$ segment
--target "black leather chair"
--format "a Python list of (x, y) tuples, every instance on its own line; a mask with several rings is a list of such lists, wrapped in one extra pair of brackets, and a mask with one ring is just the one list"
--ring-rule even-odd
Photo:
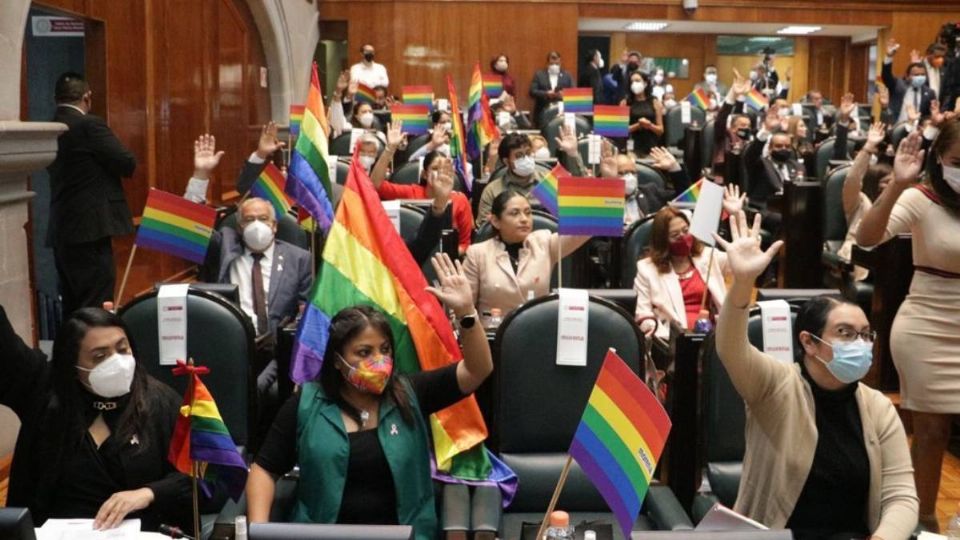
[(854, 267), (851, 261), (840, 256), (838, 252), (846, 237), (848, 229), (842, 198), (843, 184), (852, 166), (844, 165), (830, 171), (826, 177), (824, 192), (824, 222), (823, 226), (824, 244), (821, 261), (828, 271), (824, 273), (824, 286), (835, 287), (841, 290), (845, 298), (858, 304), (868, 314), (872, 304), (873, 287), (871, 283), (855, 280), (853, 276)]
[(340, 156), (351, 156), (352, 154), (350, 146), (351, 136), (351, 131), (347, 130), (340, 135), (332, 139), (329, 146), (329, 154)]
[[(303, 249), (310, 250), (310, 245), (309, 234), (303, 229), (299, 225), (296, 218), (289, 214), (285, 214), (277, 218), (277, 226), (276, 239), (295, 245)], [(236, 227), (238, 218), (235, 207), (226, 213), (215, 227), (218, 230), (229, 227)]]
[[(500, 457), (519, 477), (519, 488), (511, 506), (504, 511), (500, 523), (500, 538), (518, 538), (523, 522), (540, 522), (565, 462), (569, 446), (608, 348), (613, 347), (632, 370), (642, 377), (643, 369), (640, 355), (643, 348), (643, 337), (629, 313), (612, 303), (595, 297), (590, 297), (586, 367), (556, 366), (557, 323), (559, 298), (554, 294), (527, 303), (511, 313), (499, 328), (496, 339), (500, 353), (494, 373), (494, 430)], [(602, 498), (578, 465), (574, 462), (556, 508), (571, 512), (571, 522), (601, 520), (614, 524), (614, 538), (622, 538), (619, 527)], [(670, 490), (664, 486), (652, 486), (643, 505), (645, 511), (636, 524), (639, 529), (690, 528), (690, 522)]]
[(390, 177), (390, 182), (398, 184), (413, 185), (418, 184), (420, 179), (421, 165), (420, 160), (417, 161), (407, 162), (398, 166)]
[[(664, 116), (664, 144), (668, 147), (678, 147), (684, 137), (686, 126), (682, 122), (682, 108), (679, 104), (667, 110)], [(691, 122), (701, 126), (705, 124), (705, 114), (703, 110), (698, 107), (691, 107)]]
[(666, 185), (666, 178), (663, 172), (646, 163), (637, 160), (636, 165), (637, 172), (636, 170), (637, 181), (639, 185), (653, 184), (660, 189), (664, 189)]
[(632, 290), (637, 270), (637, 261), (644, 256), (647, 248), (652, 230), (653, 216), (648, 216), (643, 219), (631, 224), (625, 233), (622, 241), (621, 262), (621, 280), (620, 287)]
[(537, 126), (545, 126), (560, 115), (559, 107), (555, 106), (549, 106), (540, 111), (537, 119)]
[[(560, 136), (560, 131), (561, 127), (564, 123), (564, 116), (557, 116), (551, 120), (541, 128), (541, 133), (546, 140), (551, 155), (556, 156), (557, 152), (557, 147), (556, 138)], [(575, 116), (575, 125), (576, 135), (578, 139), (592, 132), (592, 126), (586, 119), (581, 116)]]
[(712, 119), (704, 124), (703, 130), (701, 132), (701, 162), (704, 167), (712, 167), (715, 148), (715, 122)]
[(431, 133), (425, 133), (409, 140), (406, 148), (402, 150), (398, 150), (396, 154), (396, 159), (405, 162), (409, 160), (409, 156), (413, 155), (416, 151), (425, 145), (431, 138)]
[[(255, 378), (252, 373), (255, 354), (254, 336), (255, 331), (249, 318), (237, 307), (217, 294), (190, 288), (187, 297), (187, 356), (197, 363), (210, 368), (210, 374), (204, 376), (204, 382), (214, 398), (223, 419), (235, 443), (239, 446), (245, 446), (256, 424), (256, 403)], [(136, 298), (121, 308), (119, 314), (129, 329), (133, 340), (137, 345), (137, 356), (150, 375), (174, 388), (180, 394), (184, 394), (188, 376), (173, 377), (170, 366), (160, 366), (158, 324), (157, 291), (155, 290)]]
[[(533, 209), (533, 231), (545, 229), (556, 233), (558, 229), (558, 222), (556, 218), (544, 210)], [(494, 232), (492, 226), (488, 221), (478, 228), (474, 230), (473, 241), (474, 244), (488, 240), (494, 237)], [(572, 275), (572, 263), (569, 258), (562, 259), (560, 264), (564, 273), (568, 275)], [(558, 285), (558, 276), (557, 272), (552, 272), (550, 286), (555, 289)]]
[[(415, 238), (426, 215), (426, 211), (424, 207), (412, 204), (402, 204), (400, 208), (400, 234), (405, 242), (409, 242)], [(431, 263), (428, 259), (424, 263), (421, 268), (428, 283), (432, 283), (437, 277)]]
[[(834, 146), (836, 141), (836, 137), (830, 137), (822, 142), (816, 149), (815, 158), (815, 167), (817, 174), (817, 178), (824, 179), (830, 167), (830, 162), (833, 158), (834, 150)], [(846, 155), (852, 154), (855, 144), (853, 140), (847, 139), (847, 150)]]

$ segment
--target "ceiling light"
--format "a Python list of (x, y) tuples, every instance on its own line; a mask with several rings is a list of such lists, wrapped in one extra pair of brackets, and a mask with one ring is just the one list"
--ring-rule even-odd
[(776, 34), (787, 35), (806, 35), (814, 33), (822, 30), (822, 26), (788, 26), (778, 30)]
[(636, 21), (625, 26), (624, 29), (629, 31), (646, 32), (651, 32), (660, 31), (669, 26), (669, 24), (665, 22), (647, 21)]

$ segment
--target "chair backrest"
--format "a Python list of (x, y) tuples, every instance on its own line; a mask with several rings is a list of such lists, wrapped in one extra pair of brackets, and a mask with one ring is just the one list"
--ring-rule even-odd
[[(583, 137), (578, 140), (578, 152), (584, 164), (589, 167), (589, 137)], [(609, 138), (601, 136), (602, 141), (601, 146), (605, 143), (612, 145), (616, 144)]]
[(350, 156), (342, 156), (337, 158), (336, 167), (336, 174), (335, 183), (336, 183), (342, 186), (346, 183), (350, 168)]
[(408, 242), (414, 239), (425, 217), (425, 213), (423, 209), (417, 205), (407, 204), (400, 205), (400, 234), (404, 241)]
[(559, 111), (559, 107), (555, 106), (549, 106), (541, 110), (538, 116), (537, 121), (537, 126), (545, 126), (560, 115)]
[(651, 184), (655, 185), (660, 189), (664, 189), (666, 185), (666, 181), (664, 173), (648, 164), (637, 161), (636, 164), (637, 173), (636, 171), (638, 185), (642, 185)]
[[(668, 109), (664, 117), (664, 144), (669, 147), (678, 146), (683, 139), (686, 127), (682, 122), (682, 108), (679, 104)], [(691, 107), (691, 123), (695, 123), (698, 125), (703, 125), (705, 121), (705, 114), (703, 110), (698, 107)]]
[(650, 215), (641, 220), (632, 223), (625, 233), (622, 243), (621, 260), (621, 288), (632, 289), (637, 269), (637, 261), (644, 256), (650, 239), (654, 216)]
[(351, 135), (351, 131), (347, 130), (340, 135), (332, 139), (329, 148), (329, 154), (341, 156), (352, 156), (352, 150), (350, 147)]
[[(546, 139), (551, 155), (556, 155), (557, 151), (557, 147), (556, 138), (560, 136), (560, 129), (564, 122), (564, 116), (557, 116), (544, 125), (541, 130), (542, 135)], [(575, 116), (575, 125), (576, 135), (578, 139), (590, 133), (592, 129), (591, 124), (584, 118), (580, 116)]]
[[(824, 179), (830, 166), (830, 162), (833, 158), (834, 148), (836, 141), (836, 137), (831, 137), (824, 140), (816, 150), (815, 158), (817, 178)], [(853, 140), (847, 139), (847, 151), (844, 159), (853, 151), (855, 144)]]
[(712, 167), (713, 163), (715, 147), (715, 143), (714, 139), (715, 135), (715, 121), (711, 119), (704, 124), (704, 128), (701, 132), (701, 153), (702, 163), (704, 167)]
[(432, 135), (429, 133), (425, 133), (408, 141), (407, 147), (403, 150), (397, 152), (397, 159), (401, 159), (406, 162), (412, 154), (428, 143)]
[[(254, 418), (255, 393), (252, 366), (255, 356), (254, 329), (250, 320), (241, 310), (217, 294), (190, 288), (187, 297), (187, 356), (202, 365), (210, 368), (211, 373), (204, 377), (204, 382), (214, 398), (224, 421), (235, 443), (245, 446)], [(173, 377), (170, 366), (160, 366), (157, 294), (156, 289), (136, 298), (121, 308), (119, 314), (129, 329), (132, 340), (136, 345), (138, 359), (150, 375), (173, 388), (181, 394), (185, 391), (187, 377)]]
[(390, 181), (397, 184), (414, 185), (419, 183), (420, 177), (421, 161), (415, 161), (404, 163), (397, 168), (390, 177)]
[(852, 166), (844, 165), (831, 170), (827, 175), (824, 191), (824, 212), (823, 237), (825, 241), (844, 241), (848, 228), (843, 206), (843, 185)]
[[(547, 212), (539, 209), (533, 209), (533, 231), (545, 229), (556, 233), (558, 229), (558, 223), (557, 219)], [(494, 237), (494, 231), (492, 226), (488, 220), (481, 227), (477, 229), (474, 235), (473, 243), (477, 243), (482, 242)]]
[[(277, 231), (275, 237), (277, 239), (307, 250), (310, 248), (310, 241), (308, 233), (300, 227), (295, 218), (289, 214), (284, 214), (277, 217)], [(228, 228), (236, 228), (238, 216), (235, 208), (224, 215), (221, 220), (216, 226), (217, 230)]]

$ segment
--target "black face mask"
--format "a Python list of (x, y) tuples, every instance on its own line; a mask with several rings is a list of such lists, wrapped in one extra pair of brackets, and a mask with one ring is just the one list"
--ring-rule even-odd
[(791, 155), (791, 151), (788, 149), (778, 149), (780, 150), (775, 150), (771, 152), (771, 156), (774, 161), (781, 162), (785, 162), (790, 159)]
[(752, 130), (748, 128), (744, 128), (736, 131), (737, 134), (740, 138), (745, 140), (750, 138), (752, 135)]
[(631, 62), (627, 64), (628, 71), (633, 72), (631, 71), (635, 71), (639, 68), (639, 64), (635, 62)]
[(372, 62), (375, 56), (374, 53), (370, 52), (367, 52), (363, 53), (363, 58), (368, 62)]

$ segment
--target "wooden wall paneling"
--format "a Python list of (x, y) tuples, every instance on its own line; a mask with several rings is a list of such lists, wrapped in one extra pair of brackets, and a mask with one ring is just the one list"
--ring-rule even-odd
[[(669, 81), (674, 87), (676, 99), (681, 100), (692, 91), (695, 84), (701, 81), (704, 68), (708, 61), (708, 57), (712, 60), (716, 58), (716, 35), (707, 34), (632, 33), (625, 33), (624, 41), (626, 49), (639, 51), (646, 57), (670, 57), (687, 58), (689, 62), (689, 79), (673, 79)], [(622, 49), (618, 49), (618, 59)]]
[(853, 93), (858, 103), (867, 103), (867, 97), (869, 85), (868, 71), (869, 63), (869, 50), (872, 43), (864, 43), (860, 44), (851, 44), (848, 49), (849, 50), (847, 68), (846, 72), (848, 81), (847, 88), (849, 92)]
[(818, 89), (829, 99), (838, 104), (846, 90), (844, 79), (846, 68), (846, 38), (810, 38), (809, 83), (809, 89)]
[(214, 19), (218, 29), (215, 48), (211, 51), (214, 56), (210, 65), (214, 72), (209, 89), (205, 93), (211, 98), (211, 130), (217, 138), (218, 145), (239, 151), (224, 156), (218, 176), (216, 202), (222, 201), (225, 188), (233, 189), (235, 179), (230, 177), (241, 168), (248, 154), (242, 151), (247, 145), (248, 116), (245, 109), (254, 107), (247, 98), (247, 87), (254, 82), (259, 82), (259, 76), (253, 77), (247, 61), (247, 32), (242, 18), (235, 8), (233, 0), (217, 0)]
[[(945, 10), (939, 13), (928, 13), (907, 11), (894, 13), (890, 30), (889, 37), (894, 37), (902, 46), (895, 56), (893, 69), (896, 76), (901, 76), (905, 73), (910, 57), (910, 51), (916, 49), (922, 56), (925, 52), (927, 46), (934, 42), (943, 23), (960, 21), (960, 10), (947, 11)], [(886, 49), (886, 39), (879, 43), (878, 56), (884, 56)]]

